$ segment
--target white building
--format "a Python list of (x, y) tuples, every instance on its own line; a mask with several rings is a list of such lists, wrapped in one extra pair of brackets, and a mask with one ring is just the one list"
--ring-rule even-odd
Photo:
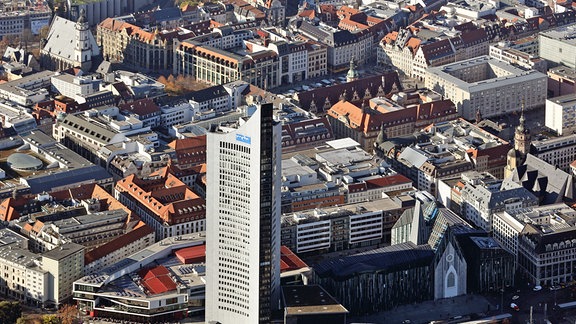
[(280, 219), (281, 159), (281, 125), (273, 121), (273, 104), (264, 104), (256, 110), (248, 120), (240, 119), (236, 125), (220, 126), (207, 134), (207, 212), (207, 216), (206, 291), (206, 322), (237, 323), (255, 323), (270, 322), (272, 311), (279, 307), (280, 295)]
[(572, 134), (570, 135), (553, 138), (544, 139), (536, 141), (532, 141), (532, 146), (531, 150), (533, 155), (555, 167), (569, 173), (570, 171), (570, 165), (576, 158), (576, 134)]
[(562, 135), (569, 134), (576, 131), (576, 94), (569, 94), (563, 96), (547, 99), (545, 109), (545, 126), (557, 132), (558, 135)]
[(60, 74), (52, 77), (51, 82), (54, 89), (62, 95), (73, 99), (79, 103), (85, 103), (86, 101), (85, 97), (99, 91), (100, 80), (96, 80), (89, 76), (76, 76), (69, 74)]
[(28, 250), (28, 240), (24, 237), (8, 229), (0, 229), (0, 278), (0, 295), (8, 297), (12, 299), (31, 302), (37, 305), (44, 305), (50, 297), (48, 281), (50, 273), (41, 267), (41, 256), (33, 253)]
[(519, 184), (511, 188), (502, 188), (502, 181), (488, 175), (478, 173), (473, 171), (462, 174), (462, 179), (465, 183), (464, 187), (461, 191), (462, 201), (462, 215), (473, 224), (487, 232), (491, 232), (494, 213), (504, 211), (513, 211), (538, 204), (538, 199), (526, 189)]
[(193, 108), (190, 102), (183, 101), (176, 104), (161, 107), (161, 117), (160, 126), (163, 127), (168, 128), (174, 125), (181, 124), (188, 122), (192, 120), (193, 112)]

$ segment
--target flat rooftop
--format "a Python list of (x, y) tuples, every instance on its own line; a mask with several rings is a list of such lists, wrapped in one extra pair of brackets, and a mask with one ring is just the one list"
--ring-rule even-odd
[(319, 285), (304, 285), (300, 286), (283, 286), (282, 289), (283, 297), (286, 309), (286, 315), (297, 315), (332, 314), (347, 314), (348, 310), (339, 303)]
[(563, 107), (569, 107), (576, 106), (576, 94), (572, 93), (574, 94), (570, 94), (552, 98), (548, 99), (547, 100), (559, 105)]
[(541, 32), (540, 31), (540, 35), (544, 37), (554, 39), (571, 45), (576, 46), (576, 24), (571, 24), (564, 26), (558, 27), (553, 29)]
[[(507, 63), (488, 56), (482, 56), (449, 64), (436, 67), (429, 67), (427, 72), (455, 85), (457, 87), (468, 92), (479, 91), (496, 87), (505, 87), (511, 85), (536, 79), (545, 79), (546, 75), (534, 70), (530, 70), (526, 71)], [(498, 75), (485, 79), (472, 82), (467, 82), (454, 75), (459, 71), (478, 65), (488, 65), (492, 71), (498, 71)]]

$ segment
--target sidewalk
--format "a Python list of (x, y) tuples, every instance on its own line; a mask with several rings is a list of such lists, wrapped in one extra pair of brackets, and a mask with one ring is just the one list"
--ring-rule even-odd
[(443, 299), (435, 301), (428, 301), (423, 303), (400, 306), (392, 310), (375, 314), (363, 316), (350, 316), (348, 322), (351, 323), (388, 323), (392, 324), (401, 323), (406, 320), (410, 320), (412, 324), (428, 323), (434, 320), (447, 320), (455, 316), (464, 316), (475, 313), (486, 313), (489, 309), (494, 310), (495, 306), (490, 304), (484, 297), (476, 295), (466, 295), (447, 299)]

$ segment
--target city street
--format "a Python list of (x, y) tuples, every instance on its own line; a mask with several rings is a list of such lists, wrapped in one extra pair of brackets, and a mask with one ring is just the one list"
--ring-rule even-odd
[[(531, 286), (527, 286), (519, 291), (511, 289), (503, 294), (497, 293), (484, 296), (474, 295), (468, 295), (434, 301), (428, 301), (420, 304), (404, 305), (389, 311), (363, 316), (350, 316), (348, 323), (402, 323), (407, 320), (412, 324), (426, 324), (432, 321), (450, 321), (455, 324), (462, 315), (462, 321), (470, 320), (470, 317), (475, 318), (506, 313), (512, 314), (512, 323), (524, 324), (530, 321), (530, 307), (533, 307), (532, 323), (536, 324), (545, 323), (546, 318), (552, 323), (575, 323), (576, 315), (571, 321), (567, 315), (564, 320), (561, 313), (553, 310), (555, 302), (560, 303), (574, 300), (574, 293), (568, 288), (552, 291), (545, 287), (540, 291), (533, 291)], [(519, 312), (510, 308), (511, 303), (518, 305)], [(504, 307), (502, 311), (500, 305), (503, 301)], [(517, 300), (512, 298), (518, 296)]]

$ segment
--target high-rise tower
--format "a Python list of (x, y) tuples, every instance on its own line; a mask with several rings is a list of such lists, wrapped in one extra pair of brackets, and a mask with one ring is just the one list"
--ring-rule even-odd
[(206, 322), (229, 324), (248, 323), (269, 323), (274, 309), (278, 309), (280, 296), (280, 199), (281, 177), (281, 125), (273, 120), (273, 104), (262, 104), (248, 120), (241, 119), (237, 124), (213, 127), (207, 134), (207, 226), (206, 269)]

